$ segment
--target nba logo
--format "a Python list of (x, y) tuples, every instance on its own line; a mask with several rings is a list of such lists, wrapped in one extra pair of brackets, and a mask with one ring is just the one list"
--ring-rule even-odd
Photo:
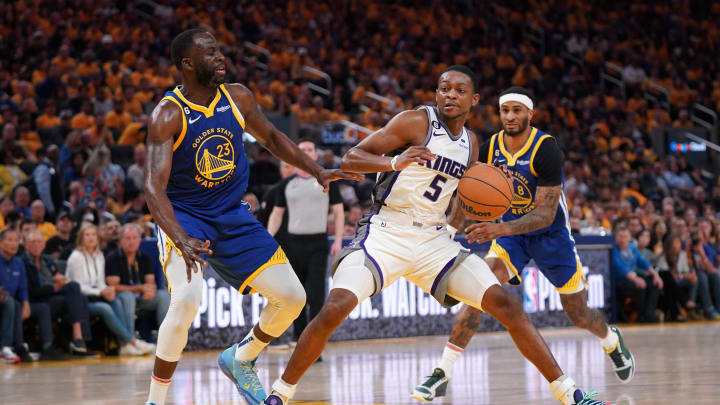
[(536, 268), (532, 267), (523, 268), (522, 274), (523, 286), (523, 305), (525, 313), (534, 313), (538, 311), (539, 304), (538, 299), (538, 273)]

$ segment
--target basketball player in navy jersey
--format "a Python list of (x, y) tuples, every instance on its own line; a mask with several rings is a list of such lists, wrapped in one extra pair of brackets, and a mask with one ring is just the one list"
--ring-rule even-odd
[[(563, 193), (562, 154), (554, 138), (550, 135), (529, 125), (533, 115), (533, 103), (530, 91), (521, 87), (512, 87), (500, 94), (499, 105), (503, 130), (493, 136), (480, 147), (480, 159), (487, 163), (506, 167), (514, 179), (514, 197), (510, 209), (503, 215), (501, 223), (482, 222), (470, 225), (466, 230), (468, 243), (493, 241), (489, 252), (485, 259), (501, 283), (520, 284), (520, 272), (532, 258), (540, 270), (557, 289), (565, 312), (569, 320), (578, 327), (588, 330), (600, 339), (601, 345), (612, 361), (617, 376), (622, 383), (630, 382), (634, 374), (634, 358), (625, 345), (618, 327), (608, 325), (600, 311), (588, 307), (584, 275), (571, 233), (567, 203)], [(483, 312), (465, 305), (457, 317), (439, 365), (427, 379), (415, 388), (412, 397), (422, 401), (431, 401), (434, 397), (444, 396), (453, 365), (477, 330)]]
[(282, 250), (249, 210), (242, 198), (247, 186), (249, 169), (243, 145), (243, 133), (247, 130), (263, 146), (280, 159), (313, 175), (326, 190), (330, 182), (339, 179), (360, 180), (361, 176), (323, 168), (313, 161), (259, 112), (253, 94), (241, 84), (223, 84), (226, 75), (224, 58), (214, 37), (204, 30), (192, 29), (179, 34), (171, 44), (172, 59), (183, 75), (182, 85), (167, 93), (152, 113), (148, 136), (148, 163), (144, 183), (148, 206), (158, 226), (158, 241), (161, 258), (171, 293), (170, 308), (159, 330), (156, 356), (148, 403), (160, 405), (164, 403), (170, 381), (187, 340), (189, 327), (195, 317), (202, 295), (202, 268), (209, 262), (222, 278), (243, 294), (258, 290), (269, 301), (258, 322), (244, 339), (221, 353), (218, 359), (219, 367), (235, 384), (249, 404), (259, 404), (266, 396), (254, 369), (255, 359), (268, 342), (283, 333), (305, 305), (305, 293)]
[(359, 173), (381, 172), (374, 191), (371, 215), (361, 220), (355, 239), (338, 254), (333, 265), (333, 285), (323, 308), (303, 332), (281, 378), (273, 384), (271, 394), (264, 402), (269, 405), (286, 405), (294, 395), (298, 381), (320, 355), (331, 334), (360, 302), (378, 293), (401, 277), (415, 284), (444, 305), (451, 306), (460, 301), (491, 314), (505, 326), (522, 354), (537, 367), (550, 384), (553, 395), (565, 405), (603, 405), (578, 389), (571, 377), (565, 376), (542, 338), (524, 314), (520, 302), (500, 285), (487, 264), (479, 257), (471, 254), (452, 238), (445, 214), (452, 196), (464, 171), (478, 160), (477, 138), (464, 128), (469, 110), (479, 101), (475, 76), (467, 66), (457, 65), (450, 67), (440, 76), (436, 93), (437, 108), (425, 106), (398, 114), (383, 128), (372, 134), (343, 156), (341, 167), (345, 171)]

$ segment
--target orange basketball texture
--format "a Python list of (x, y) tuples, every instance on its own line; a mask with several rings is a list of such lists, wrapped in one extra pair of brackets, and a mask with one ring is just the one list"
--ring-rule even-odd
[(501, 217), (510, 207), (513, 197), (513, 181), (507, 177), (500, 168), (482, 163), (473, 166), (466, 170), (459, 182), (457, 193), (460, 205), (467, 217), (482, 221), (491, 221)]

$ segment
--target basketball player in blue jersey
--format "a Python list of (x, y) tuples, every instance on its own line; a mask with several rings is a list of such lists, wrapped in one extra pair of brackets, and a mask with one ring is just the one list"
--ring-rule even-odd
[(214, 37), (204, 30), (192, 29), (179, 34), (171, 44), (172, 59), (183, 75), (182, 85), (167, 93), (153, 112), (148, 133), (148, 164), (144, 181), (147, 203), (158, 226), (158, 240), (161, 259), (171, 293), (170, 308), (159, 330), (155, 363), (148, 400), (149, 404), (163, 405), (170, 381), (187, 341), (189, 327), (196, 315), (202, 296), (202, 268), (209, 262), (222, 278), (244, 295), (255, 290), (268, 299), (259, 321), (242, 341), (222, 352), (218, 358), (219, 367), (235, 384), (249, 404), (260, 404), (266, 396), (254, 369), (255, 359), (270, 340), (282, 334), (306, 304), (304, 290), (277, 243), (253, 216), (242, 198), (248, 183), (248, 164), (243, 145), (243, 132), (248, 131), (263, 146), (280, 159), (314, 176), (326, 189), (330, 182), (339, 179), (360, 180), (361, 176), (322, 168), (272, 125), (259, 111), (252, 93), (244, 86), (237, 84), (223, 84), (226, 72), (224, 58)]
[(398, 114), (383, 128), (372, 134), (344, 155), (341, 165), (343, 170), (358, 173), (380, 172), (373, 196), (374, 203), (369, 216), (360, 221), (355, 239), (338, 254), (333, 265), (333, 284), (325, 305), (303, 332), (282, 376), (272, 386), (273, 391), (264, 403), (271, 405), (284, 405), (293, 397), (299, 380), (320, 355), (331, 334), (358, 304), (402, 277), (415, 284), (447, 307), (460, 301), (491, 314), (506, 327), (523, 355), (534, 364), (548, 381), (554, 396), (565, 405), (596, 405), (605, 403), (593, 400), (576, 387), (574, 381), (563, 373), (540, 335), (524, 314), (520, 302), (500, 285), (487, 264), (479, 257), (471, 254), (452, 238), (445, 214), (452, 196), (464, 171), (478, 160), (477, 138), (464, 128), (469, 111), (479, 100), (475, 76), (467, 66), (456, 65), (448, 68), (439, 78), (436, 93), (437, 108), (425, 106)]
[[(468, 243), (493, 241), (485, 259), (501, 283), (520, 284), (520, 272), (532, 258), (540, 270), (557, 289), (565, 312), (569, 320), (578, 327), (587, 330), (599, 338), (601, 345), (612, 361), (616, 374), (622, 383), (630, 382), (634, 374), (634, 358), (625, 345), (619, 328), (608, 325), (600, 311), (588, 307), (585, 280), (570, 229), (568, 207), (563, 191), (562, 154), (554, 138), (550, 135), (529, 125), (533, 115), (533, 101), (529, 91), (521, 87), (512, 87), (502, 93), (498, 101), (503, 130), (493, 136), (480, 147), (480, 159), (486, 163), (506, 167), (514, 179), (514, 197), (510, 208), (499, 223), (483, 222), (470, 225), (466, 230)], [(483, 312), (465, 305), (457, 317), (439, 365), (427, 379), (415, 388), (412, 397), (422, 401), (431, 401), (434, 397), (444, 396), (453, 365), (477, 330)]]

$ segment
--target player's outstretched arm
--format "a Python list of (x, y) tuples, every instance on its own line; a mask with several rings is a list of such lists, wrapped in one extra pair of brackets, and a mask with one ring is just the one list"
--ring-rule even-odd
[[(436, 156), (432, 154), (427, 147), (420, 146), (423, 142), (429, 125), (426, 112), (417, 110), (403, 111), (391, 119), (384, 127), (370, 135), (360, 143), (348, 151), (343, 157), (341, 163), (341, 169), (348, 172), (367, 173), (401, 170), (415, 163), (423, 163), (427, 160), (434, 160)], [(408, 147), (402, 154), (398, 155), (393, 165), (393, 157), (384, 155), (401, 148)]]
[(283, 133), (276, 128), (259, 110), (253, 93), (242, 84), (230, 84), (226, 85), (235, 103), (240, 110), (245, 120), (247, 130), (265, 148), (278, 158), (314, 176), (327, 192), (328, 183), (337, 180), (362, 180), (362, 176), (343, 172), (338, 170), (327, 170), (323, 168), (302, 151)]
[(168, 101), (161, 101), (155, 109), (152, 114), (148, 129), (147, 144), (148, 164), (145, 169), (144, 187), (146, 202), (154, 220), (171, 239), (175, 245), (182, 253), (187, 266), (188, 283), (190, 282), (192, 271), (198, 272), (197, 264), (206, 265), (205, 261), (200, 258), (200, 254), (213, 254), (209, 247), (209, 241), (204, 242), (188, 236), (177, 221), (174, 211), (165, 191), (167, 186), (172, 166), (174, 137), (181, 131), (182, 123), (182, 113), (177, 106)]

